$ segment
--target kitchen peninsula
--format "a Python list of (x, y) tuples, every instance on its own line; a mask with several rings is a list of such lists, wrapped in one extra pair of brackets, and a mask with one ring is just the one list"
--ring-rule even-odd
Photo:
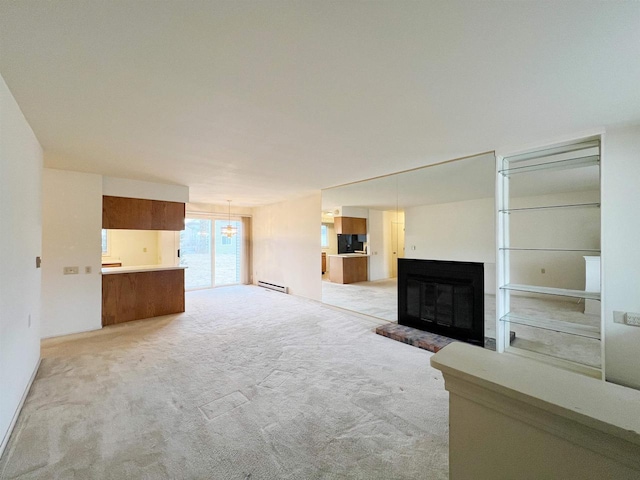
[(329, 261), (329, 277), (331, 282), (335, 283), (346, 284), (358, 282), (368, 281), (368, 255), (357, 253), (348, 253), (346, 254), (328, 255)]
[(170, 314), (184, 312), (184, 267), (178, 266), (149, 265), (149, 266), (116, 267), (102, 268), (102, 322), (103, 326), (141, 319)]
[(178, 248), (176, 232), (184, 229), (185, 204), (181, 202), (110, 196), (104, 195), (103, 200), (103, 255), (117, 256), (106, 264), (122, 265), (102, 268), (102, 325), (106, 326), (136, 320), (183, 312), (185, 311), (184, 267), (178, 265)]

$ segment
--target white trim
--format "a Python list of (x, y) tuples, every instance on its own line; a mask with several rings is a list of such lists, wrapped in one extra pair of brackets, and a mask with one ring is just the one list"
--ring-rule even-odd
[[(228, 213), (220, 212), (209, 212), (197, 211), (185, 210), (185, 216), (201, 216), (219, 218), (224, 219), (228, 219), (229, 216)], [(232, 210), (231, 215), (231, 219), (244, 217), (247, 218), (252, 218), (251, 214), (234, 213)]]
[(102, 330), (104, 328), (101, 326), (98, 328), (93, 328), (75, 331), (66, 333), (53, 335), (42, 337), (41, 336), (41, 340), (42, 340), (65, 337), (67, 336), (86, 333), (91, 332)]
[(41, 358), (39, 357), (35, 368), (30, 378), (26, 388), (18, 405), (11, 421), (8, 429), (0, 445), (0, 458), (4, 454), (4, 450), (8, 444), (16, 424), (29, 392), (35, 379), (41, 363)]

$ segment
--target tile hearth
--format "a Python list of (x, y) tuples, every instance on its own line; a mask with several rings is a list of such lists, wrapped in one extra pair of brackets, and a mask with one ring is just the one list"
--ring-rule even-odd
[[(394, 323), (390, 323), (385, 325), (377, 327), (375, 333), (397, 341), (401, 342), (426, 350), (436, 353), (441, 349), (453, 342), (460, 341), (455, 339)], [(495, 338), (485, 337), (485, 348), (495, 351)], [(515, 331), (510, 334), (512, 343), (515, 338)]]

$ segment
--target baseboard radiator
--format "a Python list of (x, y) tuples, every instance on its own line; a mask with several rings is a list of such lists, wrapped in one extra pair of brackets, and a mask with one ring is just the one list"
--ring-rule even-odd
[(258, 281), (258, 286), (284, 293), (288, 293), (288, 287), (283, 286), (270, 283), (262, 281)]

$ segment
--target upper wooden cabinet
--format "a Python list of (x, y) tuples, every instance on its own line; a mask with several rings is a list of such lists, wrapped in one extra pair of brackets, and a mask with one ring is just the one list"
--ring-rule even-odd
[(337, 234), (356, 234), (358, 235), (367, 233), (366, 218), (346, 217), (334, 217), (334, 227)]
[(109, 229), (154, 230), (165, 230), (178, 231), (184, 229), (185, 209), (185, 203), (142, 199), (108, 196), (103, 196), (103, 215), (102, 228)]

